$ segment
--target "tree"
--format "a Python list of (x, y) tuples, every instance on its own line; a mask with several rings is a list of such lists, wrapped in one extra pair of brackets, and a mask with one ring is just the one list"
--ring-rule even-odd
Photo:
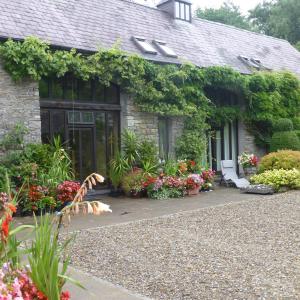
[(221, 23), (231, 25), (240, 28), (250, 30), (251, 28), (249, 22), (246, 17), (242, 15), (238, 6), (235, 5), (231, 2), (224, 2), (220, 8), (216, 9), (211, 8), (202, 10), (203, 9), (199, 8), (196, 11), (196, 16), (200, 18)]
[(261, 4), (257, 5), (254, 9), (250, 11), (249, 19), (253, 25), (259, 29), (263, 33), (288, 40), (290, 43), (295, 44), (300, 41), (300, 0), (274, 0), (272, 1), (265, 1)]

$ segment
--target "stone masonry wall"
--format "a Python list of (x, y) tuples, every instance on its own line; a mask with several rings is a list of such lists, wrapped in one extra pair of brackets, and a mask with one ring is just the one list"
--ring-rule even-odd
[[(238, 155), (239, 155), (244, 152), (251, 153), (253, 153), (259, 157), (261, 157), (265, 155), (266, 154), (266, 150), (259, 147), (255, 144), (254, 137), (247, 129), (244, 123), (240, 121), (239, 120), (238, 129), (238, 145), (239, 151)], [(243, 173), (242, 168), (240, 168), (240, 173)]]
[(121, 105), (122, 109), (121, 116), (121, 132), (126, 128), (133, 131), (139, 135), (140, 137), (148, 139), (153, 140), (156, 145), (158, 145), (158, 119), (157, 115), (143, 112), (139, 111), (137, 107), (135, 106), (131, 97), (125, 94), (121, 94)]
[(170, 154), (174, 156), (175, 154), (175, 149), (176, 141), (182, 134), (183, 129), (184, 125), (184, 118), (182, 117), (175, 117), (170, 119), (171, 130), (169, 138), (170, 142)]
[(18, 123), (24, 124), (29, 129), (29, 133), (25, 138), (25, 142), (41, 142), (41, 130), (40, 109), (39, 100), (38, 83), (30, 80), (26, 80), (19, 82), (14, 82), (11, 78), (9, 74), (5, 71), (0, 62), (0, 137), (4, 135), (8, 130), (12, 128)]

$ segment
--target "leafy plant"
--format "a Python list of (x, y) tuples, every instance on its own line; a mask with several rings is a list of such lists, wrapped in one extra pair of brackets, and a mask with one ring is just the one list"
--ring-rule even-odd
[(206, 152), (206, 145), (207, 147), (206, 138), (206, 130), (208, 129), (208, 125), (205, 123), (206, 119), (206, 114), (199, 110), (198, 112), (189, 117), (185, 121), (185, 126), (181, 136), (177, 139), (175, 148), (177, 159), (186, 159), (190, 160), (201, 161)]
[(158, 162), (158, 148), (155, 144), (154, 141), (147, 140), (143, 140), (137, 145), (139, 145), (138, 149), (139, 163), (142, 165), (149, 164), (156, 165)]
[(131, 167), (129, 163), (127, 158), (124, 158), (120, 152), (118, 152), (114, 155), (116, 156), (110, 161), (110, 170), (109, 175), (110, 173), (110, 179), (114, 188), (117, 189), (119, 186), (121, 182), (122, 177), (129, 171)]
[(290, 170), (295, 168), (296, 169), (300, 170), (300, 151), (282, 150), (279, 151), (270, 153), (265, 156), (261, 158), (259, 165), (259, 172), (261, 173), (267, 170), (282, 169)]
[(163, 171), (166, 176), (176, 176), (178, 171), (178, 165), (177, 161), (172, 159), (167, 159), (163, 165)]
[(28, 131), (28, 130), (23, 124), (19, 123), (18, 123), (7, 133), (3, 137), (0, 142), (0, 149), (4, 151), (11, 150), (18, 150), (23, 149), (24, 145), (24, 138), (26, 133), (27, 135)]
[(250, 181), (255, 184), (261, 184), (270, 185), (273, 187), (275, 191), (279, 191), (282, 188), (299, 189), (300, 187), (300, 171), (296, 169), (289, 170), (279, 169), (275, 169), (273, 170), (269, 170), (264, 172), (260, 174), (255, 175), (250, 178)]
[(144, 187), (143, 184), (145, 180), (146, 177), (143, 171), (143, 170), (137, 168), (132, 170), (125, 175), (122, 179), (121, 185), (124, 191), (127, 195), (132, 195), (134, 196), (138, 194), (143, 191)]
[(123, 148), (122, 149), (124, 154), (124, 158), (127, 160), (130, 165), (134, 165), (140, 158), (139, 155), (139, 147), (140, 145), (139, 140), (137, 136), (133, 131), (125, 129), (122, 135)]
[(30, 252), (28, 256), (28, 259), (30, 267), (30, 276), (37, 287), (48, 299), (59, 300), (62, 292), (62, 288), (68, 278), (66, 274), (70, 259), (66, 254), (67, 247), (72, 239), (68, 239), (61, 244), (58, 243), (57, 236), (54, 230), (54, 224), (51, 220), (49, 215), (45, 215), (40, 217), (39, 224), (36, 219), (35, 228), (35, 234), (31, 246)]
[(37, 175), (39, 179), (43, 185), (47, 186), (51, 189), (55, 189), (59, 183), (64, 181), (73, 179), (73, 175), (71, 169), (71, 160), (69, 156), (65, 150), (62, 146), (60, 139), (60, 137), (56, 137), (58, 138), (54, 138), (52, 148), (53, 146), (53, 153), (51, 158), (50, 156), (50, 165), (48, 170)]

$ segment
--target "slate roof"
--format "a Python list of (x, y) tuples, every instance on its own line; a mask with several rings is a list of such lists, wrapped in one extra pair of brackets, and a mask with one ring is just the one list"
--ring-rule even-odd
[(191, 23), (171, 18), (166, 12), (124, 0), (0, 0), (0, 37), (5, 38), (9, 37), (19, 39), (32, 35), (40, 37), (54, 45), (66, 47), (73, 47), (81, 50), (94, 51), (101, 47), (109, 48), (119, 40), (121, 44), (121, 48), (129, 52), (143, 54), (131, 40), (132, 36), (141, 36), (150, 41), (154, 40), (162, 40), (178, 54), (178, 59), (157, 55), (145, 54), (144, 57), (151, 60), (174, 63), (189, 61), (201, 67), (216, 65), (224, 66), (228, 65), (241, 72), (248, 74), (250, 70), (237, 56), (242, 55), (259, 59), (268, 67), (275, 70), (287, 69), (295, 73), (300, 77), (300, 53), (286, 41), (236, 28), (222, 24), (196, 18)]

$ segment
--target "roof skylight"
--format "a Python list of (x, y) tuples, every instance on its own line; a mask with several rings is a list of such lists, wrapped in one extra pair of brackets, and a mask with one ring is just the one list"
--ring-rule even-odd
[(249, 58), (245, 56), (240, 55), (237, 57), (241, 60), (247, 65), (254, 68), (259, 69), (260, 69), (260, 65), (255, 61), (253, 59), (249, 59)]
[(149, 43), (147, 42), (145, 38), (139, 37), (134, 37), (132, 38), (135, 43), (139, 49), (143, 52), (148, 54), (152, 54), (156, 55), (157, 53), (156, 49)]
[(166, 42), (155, 40), (153, 40), (153, 42), (158, 48), (162, 53), (164, 55), (170, 57), (174, 57), (174, 58), (178, 57), (176, 53), (169, 47), (166, 44)]

